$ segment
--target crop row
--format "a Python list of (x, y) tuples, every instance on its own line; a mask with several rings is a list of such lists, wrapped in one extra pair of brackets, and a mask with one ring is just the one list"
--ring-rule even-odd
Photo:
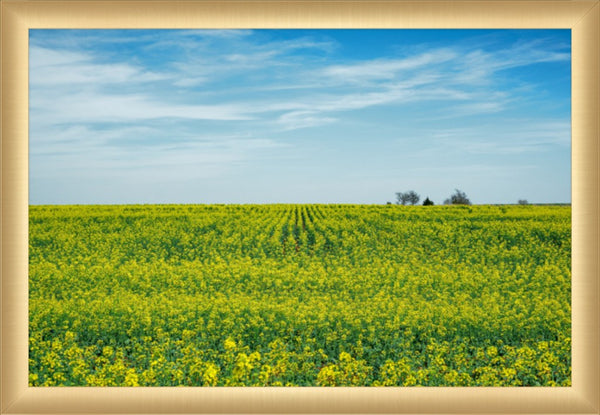
[(453, 206), (415, 207), (344, 205), (142, 205), (138, 206), (31, 206), (30, 211), (30, 385), (43, 385), (438, 385), (570, 385), (570, 206)]

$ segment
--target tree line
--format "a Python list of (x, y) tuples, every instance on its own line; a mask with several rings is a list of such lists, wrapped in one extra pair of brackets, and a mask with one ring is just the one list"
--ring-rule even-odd
[[(401, 205), (417, 205), (420, 200), (420, 195), (413, 190), (410, 190), (406, 192), (396, 192), (396, 204)], [(471, 205), (471, 202), (466, 193), (456, 188), (455, 192), (442, 203), (445, 205)], [(428, 206), (434, 205), (433, 201), (426, 197), (426, 198), (421, 205)], [(522, 205), (527, 205), (530, 203), (525, 199), (519, 199), (517, 204)], [(391, 202), (387, 203), (391, 205)]]
[[(403, 205), (417, 205), (420, 200), (420, 195), (413, 190), (410, 190), (406, 192), (396, 192), (396, 204)], [(455, 192), (448, 198), (444, 200), (443, 204), (448, 205), (471, 205), (470, 201), (466, 194), (458, 189), (455, 189)], [(434, 205), (434, 202), (427, 196), (421, 205), (427, 206)]]

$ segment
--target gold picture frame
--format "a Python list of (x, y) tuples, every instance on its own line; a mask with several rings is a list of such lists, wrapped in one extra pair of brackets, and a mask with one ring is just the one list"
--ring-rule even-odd
[[(598, 414), (600, 410), (599, 341), (599, 198), (598, 194), (599, 156), (600, 4), (599, 0), (463, 1), (384, 1), (312, 0), (146, 1), (91, 1), (1, 0), (2, 152), (2, 230), (1, 413), (270, 413), (557, 413)], [(571, 28), (572, 38), (572, 248), (572, 387), (537, 388), (521, 387), (487, 388), (438, 387), (432, 388), (170, 388), (150, 388), (28, 387), (28, 31), (35, 28), (527, 28)]]

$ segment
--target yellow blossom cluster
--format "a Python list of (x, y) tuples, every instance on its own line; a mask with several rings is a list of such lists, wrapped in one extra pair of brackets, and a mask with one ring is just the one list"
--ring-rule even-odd
[(31, 206), (29, 221), (29, 385), (34, 386), (276, 386), (560, 386), (571, 385), (571, 210), (569, 206), (427, 206), (325, 205), (126, 205), (122, 206)]

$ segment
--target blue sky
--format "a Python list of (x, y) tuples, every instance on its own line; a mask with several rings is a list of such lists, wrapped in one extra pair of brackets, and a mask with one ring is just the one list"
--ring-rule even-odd
[(515, 203), (519, 198), (538, 203), (571, 202), (570, 68), (570, 30), (30, 30), (30, 72), (29, 191), (31, 204), (196, 203), (384, 203), (395, 200), (395, 192), (413, 190), (439, 204), (457, 188), (465, 192), (473, 203)]

